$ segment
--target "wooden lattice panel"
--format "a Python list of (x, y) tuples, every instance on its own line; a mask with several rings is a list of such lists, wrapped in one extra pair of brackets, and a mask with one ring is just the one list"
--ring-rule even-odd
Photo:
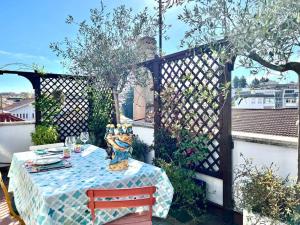
[[(86, 88), (87, 88), (88, 83), (87, 79), (75, 79), (71, 77), (70, 78), (61, 76), (62, 77), (49, 78), (45, 77), (41, 78), (41, 95), (51, 95), (55, 91), (62, 91), (64, 100), (59, 113), (57, 113), (53, 119), (54, 123), (58, 128), (58, 130), (60, 137), (60, 141), (64, 141), (67, 136), (79, 136), (81, 131), (88, 131), (89, 106), (89, 102)], [(43, 115), (41, 115), (41, 121), (43, 121)], [(48, 110), (53, 110), (50, 106)]]
[[(179, 54), (167, 56), (161, 62), (161, 68), (160, 91), (161, 98), (160, 109), (161, 126), (168, 129), (176, 127), (178, 124), (182, 124), (194, 134), (199, 135), (208, 133), (209, 139), (208, 145), (210, 153), (204, 161), (199, 163), (196, 167), (198, 171), (217, 177), (221, 177), (220, 170), (220, 147), (221, 137), (220, 133), (221, 129), (220, 121), (223, 102), (222, 90), (223, 80), (223, 74), (224, 68), (213, 56), (209, 50), (194, 52), (185, 51)], [(205, 97), (207, 92), (210, 97)]]

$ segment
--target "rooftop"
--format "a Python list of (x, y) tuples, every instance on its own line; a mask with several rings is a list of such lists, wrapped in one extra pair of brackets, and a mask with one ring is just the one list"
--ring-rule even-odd
[(293, 137), (297, 137), (297, 133), (298, 109), (232, 109), (232, 130), (234, 131), (254, 133), (258, 133), (272, 135)]
[(9, 111), (16, 108), (19, 108), (28, 104), (30, 104), (34, 102), (34, 99), (32, 98), (27, 98), (29, 99), (24, 99), (14, 103), (3, 108), (5, 111)]
[(9, 113), (0, 113), (0, 122), (10, 122), (25, 121), (21, 119), (12, 115)]

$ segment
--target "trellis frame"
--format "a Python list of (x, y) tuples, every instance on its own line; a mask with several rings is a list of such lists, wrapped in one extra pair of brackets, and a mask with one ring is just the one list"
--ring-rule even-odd
[[(66, 98), (71, 104), (67, 103), (65, 104), (69, 107), (74, 104), (78, 106), (78, 112), (71, 112), (71, 116), (67, 117), (76, 120), (77, 126), (70, 127), (70, 123), (66, 120), (67, 121), (60, 121), (56, 118), (54, 118), (54, 124), (58, 126), (59, 137), (60, 141), (64, 141), (66, 136), (74, 135), (78, 136), (80, 132), (88, 130), (88, 119), (90, 118), (92, 110), (92, 103), (88, 95), (83, 98), (79, 99), (79, 103), (83, 103), (81, 105), (74, 102), (75, 100), (70, 98), (70, 93), (74, 94), (78, 97), (78, 93), (90, 85), (91, 77), (77, 75), (57, 74), (51, 73), (41, 74), (36, 71), (32, 72), (20, 71), (4, 70), (0, 70), (0, 75), (9, 74), (13, 74), (18, 75), (24, 77), (30, 81), (35, 92), (35, 102), (40, 98), (42, 94), (51, 94), (53, 89), (53, 85), (60, 88), (67, 95)], [(43, 118), (42, 117), (41, 112), (36, 106), (35, 108), (36, 120), (35, 124), (37, 125), (41, 123)], [(112, 109), (112, 121), (115, 122), (114, 116), (115, 116)], [(106, 88), (102, 88), (98, 91), (107, 91)]]
[[(233, 144), (231, 132), (231, 88), (229, 88), (226, 98), (224, 96), (220, 96), (220, 101), (222, 104), (222, 109), (219, 114), (220, 136), (218, 140), (219, 142), (219, 170), (216, 174), (204, 170), (198, 172), (223, 180), (223, 208), (227, 211), (232, 212), (233, 207), (232, 192), (232, 154)], [(200, 47), (186, 50), (162, 57), (157, 56), (153, 59), (143, 63), (141, 65), (149, 69), (153, 75), (154, 93), (154, 109), (155, 113), (154, 118), (154, 132), (156, 132), (163, 127), (162, 120), (163, 122), (163, 103), (161, 95), (164, 88), (162, 84), (164, 79), (165, 80), (169, 78), (164, 77), (165, 73), (164, 66), (170, 62), (175, 62), (179, 60), (183, 60), (190, 57), (191, 58), (196, 55), (200, 57), (210, 51), (210, 45), (204, 45)], [(233, 63), (227, 63), (224, 65), (220, 65), (222, 69), (218, 79), (218, 84), (223, 85), (228, 82), (231, 82), (231, 72), (233, 69)], [(176, 77), (176, 71), (172, 70)], [(224, 43), (216, 43), (220, 45)], [(213, 57), (212, 60), (216, 60)], [(174, 80), (170, 81), (174, 83)]]

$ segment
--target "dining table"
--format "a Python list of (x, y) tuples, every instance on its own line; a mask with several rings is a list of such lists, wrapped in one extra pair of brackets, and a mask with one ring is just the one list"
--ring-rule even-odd
[[(48, 156), (39, 155), (34, 151), (29, 151), (14, 153), (8, 175), (9, 177), (9, 191), (13, 193), (16, 206), (19, 213), (26, 225), (57, 225), (55, 224), (74, 225), (79, 224), (81, 225), (92, 224), (92, 220), (90, 211), (87, 206), (89, 200), (86, 194), (87, 190), (94, 188), (107, 189), (134, 188), (133, 187), (155, 186), (157, 189), (154, 195), (156, 201), (153, 207), (153, 216), (163, 218), (167, 217), (172, 201), (174, 190), (171, 183), (163, 169), (130, 158), (128, 169), (120, 171), (111, 171), (108, 166), (110, 161), (107, 156), (106, 150), (92, 145), (85, 145), (84, 150), (80, 153), (71, 152), (71, 158), (65, 159), (71, 165), (65, 168), (55, 169), (37, 172), (29, 171), (26, 162)], [(115, 209), (102, 209), (96, 210), (96, 219), (94, 224), (105, 224), (124, 216), (125, 215), (142, 209), (136, 208), (119, 208)]]

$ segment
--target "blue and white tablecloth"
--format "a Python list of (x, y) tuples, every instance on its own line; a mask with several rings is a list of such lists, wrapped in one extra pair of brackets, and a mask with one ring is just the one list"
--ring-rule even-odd
[[(164, 218), (167, 216), (172, 201), (173, 193), (173, 188), (166, 174), (162, 169), (131, 159), (129, 161), (129, 168), (125, 171), (112, 171), (108, 170), (109, 160), (106, 160), (106, 151), (95, 146), (90, 145), (83, 153), (72, 153), (70, 160), (73, 167), (64, 169), (37, 173), (29, 173), (24, 167), (24, 162), (28, 160), (38, 158), (33, 152), (28, 152), (14, 153), (9, 173), (10, 180), (9, 185), (9, 191), (14, 192), (16, 206), (21, 216), (27, 225), (52, 225), (61, 224), (70, 225), (81, 224), (79, 225), (91, 224), (91, 214), (87, 207), (88, 199), (85, 192), (90, 188), (121, 188), (150, 186), (152, 185), (158, 187), (155, 195), (156, 199), (156, 203), (153, 207), (153, 216)], [(106, 210), (96, 210), (96, 220), (95, 224), (104, 224), (121, 217), (135, 209), (108, 209)]]

